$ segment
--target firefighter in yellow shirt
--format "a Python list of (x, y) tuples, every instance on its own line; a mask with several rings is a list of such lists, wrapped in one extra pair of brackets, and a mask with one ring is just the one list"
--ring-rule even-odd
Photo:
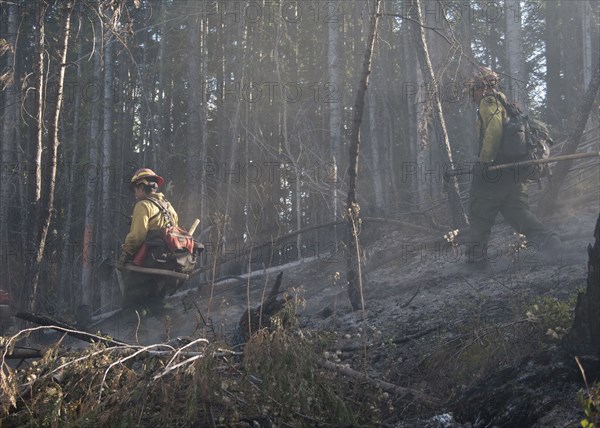
[(151, 199), (157, 200), (167, 208), (173, 220), (177, 226), (178, 217), (176, 212), (171, 205), (157, 189), (164, 184), (164, 179), (146, 167), (134, 172), (130, 185), (137, 201), (133, 211), (130, 230), (122, 246), (122, 252), (116, 267), (124, 272), (124, 291), (122, 307), (133, 307), (142, 305), (151, 311), (162, 304), (162, 300), (168, 289), (175, 286), (176, 279), (155, 275), (128, 271), (124, 271), (125, 264), (131, 262), (146, 241), (153, 233), (157, 234), (168, 225), (169, 219)]
[(149, 231), (160, 230), (167, 226), (168, 221), (163, 214), (162, 216), (157, 205), (147, 199), (150, 197), (166, 203), (175, 221), (176, 225), (178, 220), (177, 214), (170, 204), (166, 200), (162, 193), (157, 192), (158, 188), (164, 183), (164, 179), (156, 174), (150, 169), (145, 168), (137, 171), (132, 178), (131, 183), (137, 202), (134, 208), (131, 223), (130, 231), (126, 237), (122, 249), (122, 262), (125, 262), (134, 256), (138, 250), (145, 241)]
[(498, 76), (488, 68), (480, 67), (471, 80), (472, 100), (478, 104), (477, 133), (479, 140), (479, 162), (473, 170), (473, 180), (470, 193), (469, 209), (470, 237), (467, 247), (467, 262), (474, 263), (484, 262), (488, 260), (487, 246), (498, 211), (517, 232), (526, 235), (529, 246), (545, 260), (555, 260), (560, 258), (562, 245), (560, 239), (538, 220), (531, 211), (525, 184), (508, 169), (495, 172), (488, 172), (486, 167), (497, 163), (503, 134), (503, 125), (507, 119), (507, 113), (498, 97), (507, 98), (498, 89)]

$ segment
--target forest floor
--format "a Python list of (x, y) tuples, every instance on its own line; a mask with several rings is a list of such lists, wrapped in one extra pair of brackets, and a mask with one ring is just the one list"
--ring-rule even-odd
[[(318, 258), (276, 267), (257, 274), (186, 289), (167, 299), (172, 308), (167, 317), (149, 318), (141, 331), (135, 323), (100, 322), (95, 328), (112, 337), (131, 343), (152, 344), (186, 336), (225, 342), (232, 346), (239, 338), (239, 321), (247, 307), (256, 308), (263, 302), (278, 272), (284, 272), (280, 296), (293, 304), (302, 337), (322, 337), (317, 354), (322, 360), (348, 367), (373, 379), (419, 392), (415, 395), (396, 396), (387, 393), (380, 399), (376, 426), (415, 427), (577, 427), (584, 416), (577, 394), (585, 385), (574, 358), (559, 341), (570, 326), (577, 292), (585, 288), (587, 273), (587, 245), (593, 242), (593, 231), (600, 208), (598, 194), (564, 201), (554, 216), (542, 220), (564, 240), (564, 257), (560, 263), (542, 263), (535, 259), (536, 253), (527, 248), (516, 251), (519, 241), (510, 227), (499, 220), (493, 231), (491, 243), (497, 251), (491, 263), (481, 268), (472, 268), (465, 263), (460, 251), (447, 244), (442, 229), (425, 236), (422, 229), (381, 223), (365, 225), (362, 229), (364, 310), (352, 311), (344, 284), (345, 261), (341, 253), (322, 255)], [(600, 378), (592, 363), (589, 367), (588, 382)], [(360, 394), (362, 382), (350, 379)]]
[(305, 333), (316, 332), (328, 334), (328, 350), (323, 352), (324, 358), (366, 373), (372, 378), (420, 391), (434, 398), (437, 405), (423, 407), (418, 401), (390, 400), (383, 419), (385, 425), (404, 427), (423, 426), (576, 427), (584, 415), (576, 393), (585, 386), (574, 357), (560, 346), (560, 339), (569, 328), (576, 296), (585, 287), (587, 271), (587, 245), (593, 242), (593, 230), (600, 208), (597, 195), (564, 204), (553, 217), (544, 219), (545, 223), (560, 236), (564, 244), (564, 257), (560, 263), (546, 264), (535, 260), (536, 253), (529, 248), (514, 251), (519, 241), (510, 227), (500, 221), (494, 228), (491, 243), (497, 251), (492, 263), (482, 268), (469, 268), (460, 253), (446, 245), (441, 231), (424, 237), (422, 232), (388, 225), (365, 226), (360, 234), (366, 258), (363, 262), (365, 311), (352, 311), (343, 282), (345, 262), (340, 254), (324, 255), (320, 259), (279, 267), (252, 279), (242, 277), (180, 293), (169, 300), (182, 309), (173, 313), (167, 329), (157, 319), (149, 327), (152, 332), (162, 331), (160, 337), (193, 336), (200, 332), (232, 341), (245, 308), (259, 306), (279, 271), (284, 272), (281, 294), (295, 301), (299, 326)]

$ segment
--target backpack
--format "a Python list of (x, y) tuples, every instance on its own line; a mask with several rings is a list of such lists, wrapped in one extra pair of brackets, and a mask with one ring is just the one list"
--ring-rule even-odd
[(170, 270), (188, 274), (192, 272), (196, 263), (196, 257), (203, 249), (202, 244), (196, 242), (190, 234), (184, 229), (176, 225), (173, 217), (165, 203), (157, 199), (149, 197), (145, 199), (156, 205), (167, 220), (168, 224), (165, 228), (153, 231), (149, 231), (145, 242), (134, 257), (134, 264), (139, 266), (156, 268)]
[[(540, 159), (545, 159), (549, 157), (553, 141), (549, 138), (548, 127), (542, 122), (523, 114), (515, 104), (507, 102), (501, 94), (496, 96), (507, 112), (508, 120), (503, 123), (503, 133), (497, 160), (498, 164), (505, 164)], [(547, 164), (531, 164), (518, 167), (517, 174), (523, 181), (530, 180), (538, 181), (542, 177), (552, 175)]]

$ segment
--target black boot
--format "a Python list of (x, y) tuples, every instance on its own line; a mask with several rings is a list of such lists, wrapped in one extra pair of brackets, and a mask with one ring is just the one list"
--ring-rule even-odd
[(553, 234), (546, 241), (541, 249), (540, 253), (542, 261), (546, 263), (558, 263), (562, 261), (563, 253), (563, 243), (557, 235)]

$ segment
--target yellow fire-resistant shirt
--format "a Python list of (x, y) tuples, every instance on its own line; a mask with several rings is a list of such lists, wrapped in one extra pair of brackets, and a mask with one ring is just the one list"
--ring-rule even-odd
[[(499, 151), (502, 137), (502, 128), (507, 116), (506, 111), (500, 101), (494, 95), (488, 95), (481, 100), (479, 106), (479, 112), (477, 122), (477, 134), (479, 137), (480, 148), (479, 161), (487, 163), (494, 161)], [(503, 97), (503, 94), (498, 95)]]
[[(146, 200), (141, 200), (136, 203), (134, 208), (130, 230), (122, 247), (123, 253), (129, 256), (133, 256), (145, 240), (149, 231), (162, 229), (167, 226), (168, 222), (167, 218), (153, 202)], [(176, 226), (178, 221), (178, 216), (171, 204), (166, 201), (162, 193), (155, 193), (150, 196), (166, 203), (167, 207), (172, 215)]]

